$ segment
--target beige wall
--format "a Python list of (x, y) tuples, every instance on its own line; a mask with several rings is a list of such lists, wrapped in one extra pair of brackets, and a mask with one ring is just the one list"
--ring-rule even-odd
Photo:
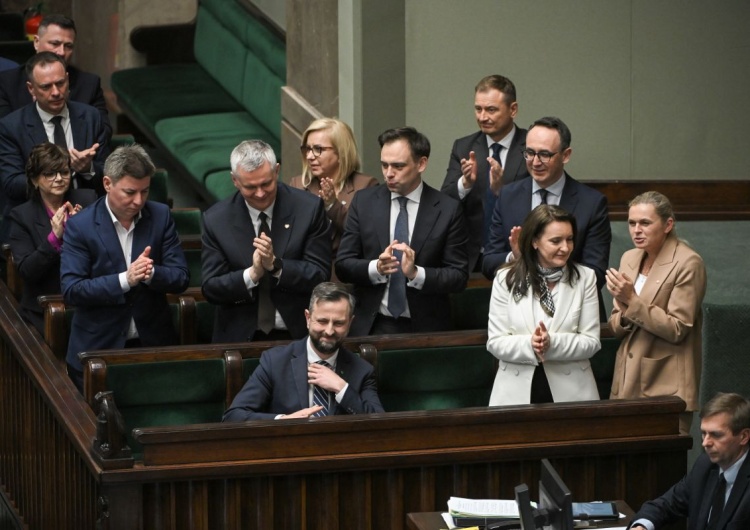
[(750, 99), (746, 94), (750, 81), (750, 32), (745, 31), (750, 15), (750, 3), (745, 0), (728, 0), (717, 6), (698, 0), (671, 0), (656, 2), (645, 0), (579, 0), (575, 2), (507, 0), (407, 0), (406, 5), (406, 121), (424, 131), (432, 141), (433, 153), (425, 180), (438, 186), (443, 180), (453, 139), (477, 130), (473, 117), (473, 85), (484, 75), (497, 72), (508, 76), (516, 83), (520, 109), (518, 123), (523, 126), (544, 115), (558, 115), (573, 131), (573, 155), (568, 169), (580, 179), (671, 179), (750, 178), (743, 159), (745, 125), (750, 117)]

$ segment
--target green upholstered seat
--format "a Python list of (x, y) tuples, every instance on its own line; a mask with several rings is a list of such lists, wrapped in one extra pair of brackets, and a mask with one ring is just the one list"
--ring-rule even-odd
[(199, 423), (220, 422), (224, 410), (226, 386), (225, 377), (225, 364), (223, 359), (204, 359), (169, 362), (149, 362), (130, 364), (114, 364), (107, 367), (106, 387), (114, 392), (115, 401), (125, 420), (128, 442), (135, 453), (140, 451), (140, 447), (134, 444), (131, 434), (133, 427), (160, 426)]
[(243, 382), (246, 382), (252, 374), (254, 370), (258, 367), (260, 362), (260, 357), (256, 358), (245, 358), (242, 363), (243, 367), (242, 378), (243, 376)]
[(162, 169), (157, 169), (152, 177), (150, 182), (148, 199), (157, 202), (165, 204), (169, 204), (167, 180), (168, 180), (168, 174), (166, 170)]
[(197, 63), (186, 64), (158, 65), (120, 70), (113, 73), (111, 79), (112, 88), (117, 95), (119, 103), (132, 114), (132, 118), (140, 126), (153, 130), (157, 122), (166, 118), (197, 113), (205, 114), (238, 111), (242, 109), (241, 104), (228, 93)]
[(488, 325), (489, 308), (491, 293), (491, 286), (486, 287), (474, 287), (468, 288), (459, 293), (454, 293), (450, 294), (451, 312), (453, 325), (455, 330), (486, 329)]
[(201, 280), (202, 276), (201, 261), (201, 249), (190, 249), (183, 249), (190, 274), (190, 278), (189, 287), (201, 287), (202, 282)]
[(221, 200), (234, 194), (237, 190), (234, 186), (231, 176), (230, 170), (228, 168), (224, 170), (214, 171), (206, 176), (204, 180), (204, 186), (210, 193), (214, 197), (218, 200)]
[(411, 410), (431, 410), (481, 406), (487, 406), (497, 368), (495, 358), (482, 346), (431, 348), (404, 350), (393, 350), (377, 351), (377, 371), (378, 393), (385, 410), (389, 412)]
[(170, 213), (175, 223), (177, 231), (180, 236), (193, 235), (201, 235), (203, 231), (202, 218), (202, 211), (198, 208), (173, 208)]
[(209, 344), (212, 342), (215, 314), (215, 306), (204, 300), (196, 302), (196, 340), (198, 344)]
[(747, 331), (750, 327), (750, 305), (731, 305), (703, 304), (702, 372), (699, 397), (701, 407), (718, 392), (735, 392), (750, 398), (750, 377), (748, 377), (748, 354), (750, 350), (750, 336)]

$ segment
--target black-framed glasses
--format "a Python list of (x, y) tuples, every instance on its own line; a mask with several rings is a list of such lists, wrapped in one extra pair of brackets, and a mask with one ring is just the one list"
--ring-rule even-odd
[(303, 145), (299, 147), (303, 157), (306, 157), (311, 150), (315, 158), (320, 157), (324, 150), (335, 150), (335, 148), (333, 147), (317, 145), (310, 146), (308, 145)]
[(550, 162), (551, 159), (561, 152), (551, 152), (544, 150), (538, 152), (528, 148), (521, 151), (523, 156), (526, 161), (532, 161), (537, 156), (541, 162), (545, 164)]
[(71, 177), (71, 171), (68, 169), (64, 170), (54, 171), (46, 171), (41, 174), (47, 181), (53, 181), (59, 176), (62, 180), (67, 179)]

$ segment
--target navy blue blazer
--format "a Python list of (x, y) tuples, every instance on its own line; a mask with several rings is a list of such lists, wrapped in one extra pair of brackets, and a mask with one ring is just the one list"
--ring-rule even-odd
[[(655, 500), (646, 502), (632, 520), (646, 519), (652, 522), (657, 530), (687, 517), (688, 521), (687, 530), (705, 530), (711, 505), (713, 493), (719, 477), (719, 467), (711, 462), (704, 452), (698, 458), (690, 471), (686, 476), (663, 495)], [(750, 526), (750, 455), (745, 460), (739, 471), (723, 511), (716, 530), (747, 530)]]
[[(69, 100), (90, 105), (97, 108), (101, 116), (102, 122), (107, 132), (107, 139), (111, 138), (112, 128), (109, 121), (109, 114), (102, 90), (99, 76), (80, 70), (70, 64), (67, 69), (69, 80)], [(27, 80), (25, 65), (0, 72), (0, 117), (3, 117), (33, 101), (32, 97), (26, 84)]]
[[(271, 300), (293, 338), (303, 338), (307, 333), (304, 311), (308, 306), (313, 287), (330, 279), (332, 255), (330, 228), (322, 200), (306, 191), (292, 188), (279, 181), (271, 224), (271, 235), (275, 255), (283, 261), (280, 279), (271, 278)], [(251, 341), (257, 328), (258, 301), (257, 288), (248, 291), (243, 279), (243, 271), (252, 265), (254, 230), (245, 199), (238, 193), (215, 204), (204, 213), (204, 230), (202, 238), (202, 291), (206, 299), (216, 306), (213, 342)]]
[[(485, 208), (485, 197), (488, 185), (489, 165), (486, 159), (490, 156), (485, 133), (479, 131), (473, 134), (456, 140), (453, 146), (445, 179), (442, 186), (441, 191), (458, 200), (458, 181), (462, 178), (461, 159), (468, 158), (470, 152), (474, 150), (477, 163), (477, 182), (462, 200), (467, 229), (469, 233), (468, 250), (470, 271), (474, 271), (483, 243)], [(517, 128), (507, 154), (502, 181), (504, 185), (530, 176), (522, 154), (526, 141), (527, 129)]]
[[(566, 173), (566, 180), (559, 205), (574, 216), (577, 222), (576, 243), (570, 259), (593, 269), (597, 277), (597, 286), (600, 290), (604, 284), (612, 237), (606, 197), (599, 192), (578, 182)], [(504, 263), (510, 250), (509, 237), (512, 226), (522, 226), (526, 216), (531, 212), (532, 179), (525, 179), (502, 187), (495, 206), (488, 245), (485, 249), (482, 270), (486, 277), (492, 281), (498, 268)]]
[(102, 198), (70, 219), (66, 226), (61, 262), (61, 286), (65, 303), (76, 307), (72, 322), (67, 358), (68, 365), (81, 370), (78, 352), (124, 347), (130, 320), (134, 319), (143, 346), (162, 346), (178, 343), (165, 293), (181, 293), (189, 285), (189, 271), (168, 206), (147, 200), (135, 227), (131, 255), (134, 261), (147, 246), (151, 246), (150, 256), (154, 262), (153, 278), (149, 284), (141, 283), (123, 294), (118, 277), (127, 267), (115, 228), (105, 204), (106, 197)]
[[(451, 329), (449, 293), (463, 291), (468, 279), (467, 235), (461, 205), (458, 201), (424, 184), (410, 245), (415, 252), (415, 264), (425, 268), (426, 275), (423, 289), (407, 288), (407, 298), (414, 332), (442, 331)], [(383, 298), (387, 283), (372, 285), (368, 272), (369, 263), (378, 257), (391, 242), (390, 231), (391, 193), (386, 185), (361, 190), (356, 193), (350, 206), (336, 261), (336, 274), (341, 281), (354, 284), (357, 303), (354, 320), (350, 330), (350, 336), (360, 336), (369, 334)]]
[[(34, 104), (29, 104), (9, 114), (0, 120), (0, 158), (3, 162), (0, 166), (0, 182), (6, 202), (4, 214), (8, 213), (11, 209), (26, 200), (27, 179), (25, 173), (25, 166), (32, 148), (37, 145), (48, 141), (44, 125)], [(104, 161), (109, 154), (109, 145), (99, 112), (93, 107), (82, 103), (68, 102), (68, 107), (74, 146), (78, 150), (90, 148), (95, 142), (100, 144), (94, 159), (93, 167), (95, 174), (91, 182), (77, 177), (78, 186), (95, 189), (100, 196), (103, 192), (102, 183)]]
[[(290, 414), (310, 406), (307, 372), (307, 337), (283, 346), (279, 346), (263, 352), (259, 364), (225, 413), (222, 421), (241, 421), (261, 419), (273, 419), (280, 414)], [(372, 365), (342, 347), (338, 353), (335, 370), (349, 385), (340, 404), (336, 402), (333, 415), (351, 414), (378, 413), (384, 411), (377, 394), (377, 388)]]
[[(20, 302), (22, 316), (44, 334), (44, 323), (43, 310), (36, 299), (39, 295), (60, 294), (60, 254), (47, 240), (51, 230), (51, 223), (45, 207), (41, 201), (29, 200), (10, 211), (10, 244), (13, 257), (23, 282), (23, 291)], [(90, 205), (97, 199), (94, 190), (80, 189), (78, 190), (69, 190), (64, 199), (74, 205), (79, 204), (83, 207)]]

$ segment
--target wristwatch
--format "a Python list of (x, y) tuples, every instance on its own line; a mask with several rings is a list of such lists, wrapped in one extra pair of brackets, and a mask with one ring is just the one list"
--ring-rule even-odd
[(275, 257), (273, 261), (273, 266), (271, 270), (268, 272), (272, 275), (274, 275), (279, 272), (282, 268), (282, 262), (281, 258)]

